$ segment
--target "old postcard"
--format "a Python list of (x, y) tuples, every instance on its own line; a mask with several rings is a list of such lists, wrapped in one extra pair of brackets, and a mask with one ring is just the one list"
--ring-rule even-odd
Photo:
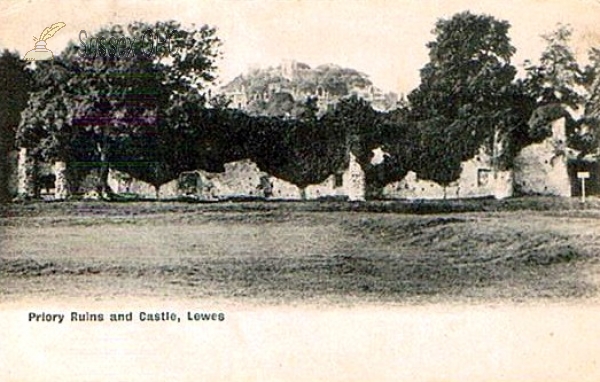
[(180, 1), (12, 0), (0, 2), (0, 380), (9, 382), (60, 381), (600, 381), (600, 276), (600, 1), (589, 0), (451, 1), (371, 0), (184, 0)]

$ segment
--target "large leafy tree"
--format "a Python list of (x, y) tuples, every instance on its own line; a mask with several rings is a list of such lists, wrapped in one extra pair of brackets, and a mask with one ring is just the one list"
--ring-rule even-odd
[[(108, 197), (111, 193), (107, 181), (109, 166), (131, 172), (142, 180), (148, 181), (157, 187), (176, 176), (183, 163), (173, 163), (181, 158), (172, 154), (178, 150), (171, 145), (183, 141), (169, 138), (195, 128), (194, 113), (188, 113), (188, 103), (198, 103), (201, 107), (206, 101), (203, 95), (206, 85), (215, 79), (215, 62), (219, 55), (219, 42), (215, 29), (205, 26), (191, 30), (183, 28), (176, 21), (150, 23), (134, 22), (125, 29), (119, 25), (102, 29), (88, 38), (82, 39), (82, 45), (70, 44), (54, 65), (62, 63), (66, 77), (55, 79), (59, 91), (44, 95), (46, 105), (61, 112), (55, 115), (77, 135), (84, 131), (93, 153), (88, 153), (98, 165), (99, 177), (99, 192)], [(72, 148), (65, 144), (73, 134), (66, 134), (65, 139), (56, 139), (64, 128), (50, 120), (45, 120), (47, 142), (54, 153), (72, 152)], [(126, 51), (116, 43), (126, 38), (138, 42)], [(34, 124), (24, 123), (22, 136), (34, 136)]]
[(392, 182), (403, 179), (409, 171), (417, 166), (417, 161), (420, 157), (421, 151), (418, 144), (420, 135), (418, 125), (411, 122), (408, 117), (408, 109), (400, 108), (387, 113), (381, 113), (378, 118), (378, 127), (374, 134), (369, 137), (370, 143), (369, 147), (372, 153), (373, 148), (380, 148), (385, 154), (381, 163), (372, 165), (371, 160), (364, 165), (368, 195), (377, 196), (384, 186)]
[[(421, 83), (408, 97), (411, 107), (411, 118), (422, 127), (422, 149), (430, 155), (423, 154), (416, 172), (425, 178), (447, 184), (460, 175), (460, 162), (474, 156), (482, 145), (493, 148), (506, 127), (510, 125), (506, 120), (513, 105), (509, 102), (512, 84), (516, 71), (510, 60), (515, 51), (508, 35), (510, 24), (490, 16), (461, 12), (448, 19), (439, 19), (433, 32), (437, 39), (428, 43), (430, 61), (421, 69)], [(441, 166), (428, 163), (426, 158), (435, 159)]]
[(449, 120), (442, 116), (430, 119), (424, 122), (419, 122), (420, 126), (418, 124), (420, 139), (418, 142), (419, 149), (414, 162), (415, 172), (419, 178), (431, 180), (443, 186), (444, 188), (459, 177), (461, 173), (461, 157), (457, 153), (457, 145), (448, 142), (461, 142), (461, 131), (451, 124)]
[(330, 143), (345, 149), (347, 156), (351, 151), (356, 157), (358, 162), (365, 172), (369, 194), (373, 194), (382, 185), (377, 180), (385, 178), (382, 172), (384, 166), (375, 166), (371, 164), (374, 149), (381, 147), (385, 149), (390, 149), (402, 139), (396, 134), (397, 130), (389, 123), (384, 123), (383, 114), (373, 109), (371, 105), (366, 101), (354, 95), (342, 99), (329, 111), (322, 117), (321, 124), (337, 132), (337, 141)]
[(16, 130), (20, 120), (21, 111), (26, 107), (27, 101), (32, 84), (31, 79), (31, 72), (27, 67), (25, 62), (21, 61), (18, 54), (4, 50), (0, 56), (0, 165), (0, 203), (8, 201), (10, 198), (8, 187), (9, 174), (11, 170), (8, 157), (9, 153), (15, 146), (15, 138)]
[[(315, 99), (308, 99), (297, 120), (285, 120), (273, 118), (255, 118), (260, 122), (256, 136), (265, 138), (253, 145), (260, 166), (271, 173), (298, 185), (302, 190), (308, 185), (320, 182), (332, 174), (341, 172), (348, 163), (350, 153), (354, 154), (365, 172), (368, 195), (376, 195), (380, 188), (392, 181), (400, 179), (409, 171), (415, 151), (413, 130), (406, 120), (406, 110), (398, 110), (392, 113), (382, 113), (374, 110), (368, 102), (356, 96), (349, 96), (341, 99), (335, 106), (318, 118)], [(373, 152), (378, 147), (387, 153), (382, 163), (372, 164)]]
[(584, 108), (584, 113), (579, 125), (572, 134), (571, 138), (572, 144), (581, 150), (582, 155), (593, 153), (600, 156), (600, 49), (596, 48), (591, 48), (589, 52), (589, 62), (584, 71), (584, 78), (583, 82), (586, 92), (583, 104)]
[(249, 140), (251, 159), (255, 161), (261, 169), (277, 177), (295, 184), (303, 191), (308, 185), (322, 182), (330, 175), (340, 170), (347, 161), (346, 140), (344, 132), (337, 126), (307, 116), (302, 119), (285, 119), (278, 117), (252, 117)]
[(334, 108), (324, 115), (323, 121), (334, 126), (338, 131), (342, 132), (345, 146), (356, 155), (359, 162), (364, 166), (370, 161), (372, 154), (371, 150), (375, 148), (380, 144), (379, 133), (379, 113), (373, 109), (368, 102), (355, 96), (342, 99)]
[(533, 64), (530, 60), (525, 62), (527, 74), (523, 82), (529, 94), (533, 96), (539, 107), (557, 103), (575, 110), (579, 108), (583, 98), (581, 86), (584, 74), (577, 61), (574, 53), (570, 46), (570, 42), (573, 30), (570, 26), (559, 24), (556, 30), (541, 36), (546, 45), (537, 64)]
[(570, 26), (559, 24), (555, 30), (541, 36), (546, 45), (537, 65), (527, 61), (527, 74), (522, 83), (528, 95), (534, 99), (537, 107), (530, 121), (530, 136), (544, 138), (551, 134), (548, 122), (559, 117), (565, 117), (567, 121), (567, 143), (569, 147), (579, 150), (582, 156), (597, 149), (598, 145), (598, 132), (599, 128), (597, 108), (598, 88), (598, 52), (594, 49), (590, 50), (590, 62), (586, 67), (582, 67), (577, 61), (576, 56), (570, 45), (573, 31)]
[(585, 105), (585, 115), (591, 117), (600, 119), (600, 48), (591, 48), (589, 52), (589, 63), (585, 70), (585, 78), (584, 82), (588, 95)]
[[(82, 139), (84, 131), (74, 129), (69, 119), (71, 115), (73, 105), (69, 101), (68, 93), (66, 89), (68, 79), (71, 74), (63, 61), (58, 57), (53, 61), (42, 61), (37, 63), (33, 76), (35, 87), (29, 98), (27, 105), (23, 112), (17, 133), (17, 142), (19, 147), (28, 148), (28, 154), (37, 160), (53, 161), (55, 160), (68, 161), (76, 160), (76, 151), (85, 152), (85, 146), (86, 140)], [(28, 175), (35, 177), (35, 171)]]

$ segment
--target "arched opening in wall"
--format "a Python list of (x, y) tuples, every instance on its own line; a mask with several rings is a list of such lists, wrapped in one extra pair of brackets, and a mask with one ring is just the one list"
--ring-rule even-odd
[[(263, 194), (264, 197), (267, 198), (271, 197), (273, 194), (273, 184), (269, 176), (267, 175), (263, 175), (265, 176), (261, 176), (260, 181), (259, 189), (262, 190)], [(281, 194), (281, 192), (279, 189), (279, 194)]]
[(185, 196), (197, 196), (202, 186), (202, 180), (200, 176), (197, 172), (184, 172), (179, 175), (178, 181), (178, 187), (180, 195)]
[(56, 176), (53, 174), (40, 174), (37, 179), (38, 185), (37, 185), (40, 191), (40, 196), (45, 197), (49, 197), (54, 196), (55, 192), (55, 186)]
[(49, 163), (38, 161), (35, 165), (33, 170), (34, 174), (32, 179), (34, 184), (34, 194), (39, 197), (45, 200), (53, 200), (56, 193), (56, 176), (53, 168)]
[(343, 173), (339, 172), (336, 172), (334, 178), (334, 187), (339, 188), (339, 187), (343, 187)]
[(484, 187), (488, 185), (490, 180), (491, 174), (491, 169), (485, 168), (481, 168), (477, 170), (477, 186), (480, 187)]

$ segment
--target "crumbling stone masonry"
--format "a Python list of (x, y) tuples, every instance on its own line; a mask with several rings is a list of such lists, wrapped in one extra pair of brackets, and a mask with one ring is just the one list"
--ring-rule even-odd
[(18, 155), (17, 168), (17, 197), (26, 199), (31, 198), (39, 197), (39, 191), (36, 185), (37, 165), (35, 158), (29, 154), (29, 150), (26, 148), (20, 148)]
[(537, 144), (533, 144), (522, 149), (520, 153), (515, 157), (514, 164), (514, 181), (516, 193), (529, 195), (550, 195), (567, 197), (571, 197), (571, 185), (568, 173), (567, 163), (566, 136), (565, 117), (551, 122), (552, 136)]

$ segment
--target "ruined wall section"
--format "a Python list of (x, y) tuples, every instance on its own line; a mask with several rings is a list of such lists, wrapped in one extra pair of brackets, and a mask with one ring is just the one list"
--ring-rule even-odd
[(17, 162), (17, 172), (16, 176), (17, 182), (17, 197), (22, 198), (30, 198), (37, 197), (39, 193), (35, 183), (38, 165), (35, 160), (30, 154), (28, 148), (21, 148), (18, 153)]
[(475, 157), (461, 164), (461, 174), (459, 179), (445, 187), (433, 181), (418, 179), (416, 174), (411, 171), (400, 181), (391, 183), (384, 187), (382, 194), (383, 198), (390, 199), (406, 199), (410, 200), (423, 199), (451, 199), (493, 197), (501, 199), (512, 196), (512, 173), (508, 171), (494, 171), (492, 164), (492, 158), (482, 147)]
[(8, 153), (8, 167), (9, 171), (8, 182), (8, 188), (9, 194), (13, 197), (17, 196), (18, 190), (18, 159), (19, 153), (16, 149)]
[(567, 169), (566, 138), (565, 119), (561, 118), (552, 122), (551, 126), (552, 130), (552, 136), (537, 144), (533, 144), (522, 149), (520, 153), (515, 157), (514, 164), (514, 177), (515, 191), (520, 194), (531, 195), (547, 195), (571, 197), (571, 185)]
[(354, 154), (350, 153), (349, 163), (348, 167), (344, 172), (342, 176), (343, 189), (341, 193), (351, 201), (365, 201), (366, 183), (365, 173)]
[[(275, 177), (263, 171), (253, 162), (247, 159), (225, 164), (225, 171), (221, 173), (212, 173), (201, 170), (185, 173), (178, 179), (161, 186), (159, 194), (159, 199), (172, 199), (182, 197), (191, 197), (199, 200), (212, 201), (239, 198), (263, 198), (277, 200), (302, 200), (302, 193), (299, 187), (291, 183)], [(305, 192), (306, 199), (317, 199), (327, 197), (346, 197), (350, 200), (364, 200), (365, 190), (364, 172), (356, 160), (355, 156), (351, 154), (348, 168), (343, 173), (331, 175), (321, 183), (306, 187)], [(156, 198), (154, 187), (147, 183), (132, 178), (126, 174), (110, 169), (109, 178), (109, 184), (115, 193), (124, 194), (135, 194), (143, 198)]]
[[(447, 199), (493, 197), (500, 199), (512, 196), (514, 186), (516, 191), (525, 194), (571, 196), (571, 184), (567, 167), (567, 156), (565, 118), (552, 122), (552, 136), (540, 143), (523, 148), (515, 159), (513, 172), (495, 170), (490, 155), (482, 148), (475, 157), (462, 163), (462, 171), (459, 179), (446, 187), (430, 181), (418, 179), (414, 172), (409, 172), (403, 180), (386, 185), (382, 191), (382, 197), (389, 199)], [(211, 173), (204, 171), (195, 171), (194, 189), (190, 192), (182, 190), (180, 179), (171, 181), (161, 187), (158, 197), (162, 199), (172, 199), (187, 195), (202, 200), (218, 200), (234, 198), (263, 198), (279, 200), (317, 199), (331, 197), (340, 197), (359, 201), (365, 199), (365, 175), (355, 156), (350, 153), (348, 167), (342, 172), (330, 176), (321, 183), (308, 186), (303, 192), (296, 186), (260, 170), (256, 164), (249, 160), (227, 163), (223, 173)], [(29, 154), (27, 148), (11, 154), (11, 161), (17, 164), (11, 180), (11, 190), (20, 197), (35, 197), (38, 193), (34, 178), (39, 166)], [(126, 174), (111, 170), (109, 176), (109, 185), (118, 194), (134, 194), (144, 198), (153, 198), (157, 196), (154, 187), (149, 184), (132, 178)], [(67, 163), (55, 163), (54, 173), (60, 175), (56, 177), (55, 198), (66, 199), (69, 195), (68, 179), (60, 174), (66, 174)]]

